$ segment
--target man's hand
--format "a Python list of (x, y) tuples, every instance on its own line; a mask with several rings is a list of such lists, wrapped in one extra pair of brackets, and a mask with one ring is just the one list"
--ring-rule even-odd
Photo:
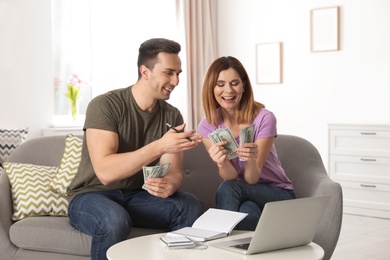
[[(169, 130), (159, 141), (163, 150), (162, 154), (169, 153), (175, 153), (191, 149), (198, 145), (201, 142), (202, 136), (198, 134), (194, 134), (197, 132), (195, 130), (185, 131), (187, 132), (182, 132), (186, 124), (182, 124), (182, 125), (175, 127), (179, 132), (179, 133), (172, 129)], [(187, 140), (190, 139), (191, 141)]]
[(145, 181), (146, 187), (148, 192), (152, 195), (163, 198), (166, 198), (172, 195), (175, 191), (175, 186), (172, 182), (172, 179), (169, 177), (165, 177), (163, 178), (149, 178), (149, 179)]

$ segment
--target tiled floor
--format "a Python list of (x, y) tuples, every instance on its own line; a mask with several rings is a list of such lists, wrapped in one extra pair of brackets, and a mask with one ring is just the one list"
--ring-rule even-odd
[(390, 260), (390, 219), (385, 219), (360, 216), (344, 214), (342, 227), (340, 237), (335, 251), (332, 257), (332, 260)]

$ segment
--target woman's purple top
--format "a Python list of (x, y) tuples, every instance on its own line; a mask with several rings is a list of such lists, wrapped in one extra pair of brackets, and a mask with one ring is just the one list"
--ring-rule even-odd
[[(285, 173), (278, 158), (275, 147), (273, 144), (269, 155), (264, 164), (261, 177), (258, 182), (273, 185), (285, 189), (293, 190), (292, 182), (288, 178)], [(277, 136), (277, 130), (276, 126), (277, 120), (273, 113), (263, 107), (258, 114), (249, 125), (255, 124), (254, 136), (254, 140), (275, 136)], [(208, 138), (208, 134), (219, 128), (226, 128), (223, 122), (215, 128), (207, 122), (206, 118), (203, 118), (199, 124), (198, 129), (198, 133), (202, 135), (204, 138)], [(245, 161), (240, 161), (238, 157), (231, 159), (232, 164), (238, 173), (238, 179), (243, 180), (243, 176), (246, 163)], [(240, 145), (239, 140), (239, 136), (235, 137), (238, 144)], [(220, 115), (220, 111), (218, 108), (218, 112)]]

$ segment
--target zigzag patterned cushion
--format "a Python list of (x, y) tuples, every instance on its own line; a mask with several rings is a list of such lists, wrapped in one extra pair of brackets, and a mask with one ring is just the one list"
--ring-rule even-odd
[(77, 172), (80, 162), (81, 158), (82, 144), (82, 139), (75, 137), (71, 134), (66, 135), (66, 141), (64, 153), (59, 167), (56, 175), (53, 179), (50, 184), (51, 188), (56, 192), (60, 194), (66, 195), (66, 191), (68, 186), (74, 177)]
[(58, 167), (40, 166), (36, 165), (5, 162), (3, 166), (9, 179), (11, 186), (14, 212), (11, 218), (15, 221), (23, 219), (27, 217), (47, 215), (58, 216), (67, 216), (68, 201), (62, 196), (53, 192), (49, 185), (52, 179), (57, 174)]
[(0, 164), (1, 164), (6, 161), (9, 156), (14, 149), (18, 146), (25, 141), (25, 138), (28, 132), (28, 128), (24, 128), (26, 129), (0, 129)]

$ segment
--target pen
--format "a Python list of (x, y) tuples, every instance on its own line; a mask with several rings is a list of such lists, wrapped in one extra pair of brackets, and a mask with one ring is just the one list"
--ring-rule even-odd
[[(168, 123), (165, 124), (169, 127), (169, 128), (174, 130), (175, 132), (179, 133), (181, 132), (174, 127)], [(185, 138), (191, 142), (193, 141), (188, 137)]]

